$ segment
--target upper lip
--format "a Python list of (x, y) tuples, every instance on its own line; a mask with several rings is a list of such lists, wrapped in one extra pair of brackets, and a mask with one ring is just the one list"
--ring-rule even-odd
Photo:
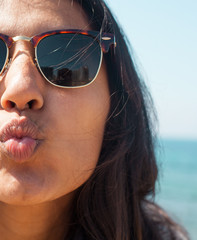
[(36, 125), (30, 120), (25, 117), (20, 117), (22, 118), (14, 118), (3, 125), (0, 129), (0, 140), (1, 142), (5, 142), (10, 139), (13, 138), (18, 138), (29, 137), (35, 139), (37, 139), (38, 131), (38, 129)]

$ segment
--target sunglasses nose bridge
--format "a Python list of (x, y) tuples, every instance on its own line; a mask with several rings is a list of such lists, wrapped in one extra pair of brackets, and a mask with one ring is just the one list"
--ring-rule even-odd
[(21, 40), (25, 41), (29, 41), (30, 42), (31, 41), (31, 37), (23, 36), (16, 36), (14, 37), (13, 38), (14, 43), (15, 42)]
[[(32, 44), (34, 50), (34, 45), (32, 43), (32, 38), (31, 37), (23, 36), (16, 36), (12, 38), (13, 42), (12, 40), (12, 45), (9, 47), (11, 51), (11, 47), (16, 44), (18, 45), (17, 41), (18, 42), (20, 43), (21, 42), (19, 41), (30, 43), (31, 46)], [(18, 44), (20, 45), (22, 44)], [(15, 47), (14, 48), (15, 50)]]
[(31, 37), (23, 36), (16, 36), (12, 38), (12, 45), (11, 43), (9, 47), (8, 45), (8, 57), (12, 62), (18, 55), (22, 55), (20, 54), (25, 53), (25, 55), (27, 55), (31, 56), (31, 57), (34, 62), (35, 53), (35, 49), (33, 44), (32, 43), (32, 39)]

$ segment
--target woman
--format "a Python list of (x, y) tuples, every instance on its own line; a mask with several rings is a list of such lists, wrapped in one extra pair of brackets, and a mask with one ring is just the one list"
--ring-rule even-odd
[[(0, 66), (1, 74), (0, 94), (1, 98), (0, 113), (0, 163), (0, 232), (2, 240), (19, 239), (27, 240), (95, 239), (99, 240), (158, 239), (186, 239), (182, 230), (166, 216), (167, 215), (146, 197), (154, 195), (157, 167), (155, 158), (151, 119), (152, 103), (145, 87), (138, 76), (126, 45), (123, 34), (105, 4), (102, 0), (88, 0), (78, 1), (64, 0), (58, 1), (54, 0), (34, 1), (2, 0), (0, 6), (0, 39), (1, 59)], [(101, 47), (104, 54), (102, 59)]]

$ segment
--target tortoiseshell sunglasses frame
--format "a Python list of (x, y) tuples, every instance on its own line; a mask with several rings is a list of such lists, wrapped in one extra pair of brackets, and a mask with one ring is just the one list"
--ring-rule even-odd
[[(58, 34), (79, 34), (89, 36), (99, 42), (102, 52), (103, 53), (107, 53), (109, 50), (111, 46), (112, 46), (116, 47), (116, 43), (114, 34), (96, 31), (86, 31), (78, 29), (66, 29), (64, 30), (55, 30), (39, 34), (32, 37), (23, 36), (19, 36), (11, 37), (0, 33), (0, 39), (1, 39), (5, 42), (7, 49), (7, 53), (6, 57), (5, 62), (0, 73), (1, 74), (5, 69), (9, 59), (9, 50), (13, 44), (13, 43), (21, 40), (31, 42), (35, 50), (35, 61), (38, 66), (39, 70), (44, 78), (53, 85), (63, 88), (74, 88), (71, 86), (62, 86), (56, 85), (49, 81), (43, 73), (40, 67), (36, 57), (36, 52), (38, 43), (44, 38), (50, 36)], [(99, 72), (100, 66), (99, 67), (97, 73), (93, 80), (88, 84), (83, 86), (86, 86), (93, 82)], [(78, 87), (73, 87), (75, 88), (84, 87), (82, 86), (76, 86)], [(101, 57), (101, 62), (102, 60), (102, 55)]]

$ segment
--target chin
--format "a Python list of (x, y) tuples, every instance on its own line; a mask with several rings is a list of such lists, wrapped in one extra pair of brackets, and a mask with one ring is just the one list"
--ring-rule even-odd
[(16, 178), (15, 177), (10, 175), (10, 177), (6, 176), (6, 180), (1, 177), (0, 178), (0, 202), (6, 204), (18, 206), (30, 206), (48, 203), (60, 199), (67, 199), (73, 198), (78, 188), (71, 188), (66, 190), (66, 189), (60, 190), (62, 191), (57, 191), (57, 183), (53, 182), (51, 185), (50, 182), (46, 182), (38, 181), (38, 179), (33, 181), (32, 180), (26, 181), (20, 181)]
[(40, 181), (36, 181), (34, 178), (34, 181), (29, 179), (25, 181), (24, 179), (22, 180), (10, 175), (11, 176), (7, 176), (1, 177), (0, 184), (0, 201), (8, 204), (17, 205), (29, 205), (42, 203), (42, 202), (47, 200), (47, 190), (43, 183)]

